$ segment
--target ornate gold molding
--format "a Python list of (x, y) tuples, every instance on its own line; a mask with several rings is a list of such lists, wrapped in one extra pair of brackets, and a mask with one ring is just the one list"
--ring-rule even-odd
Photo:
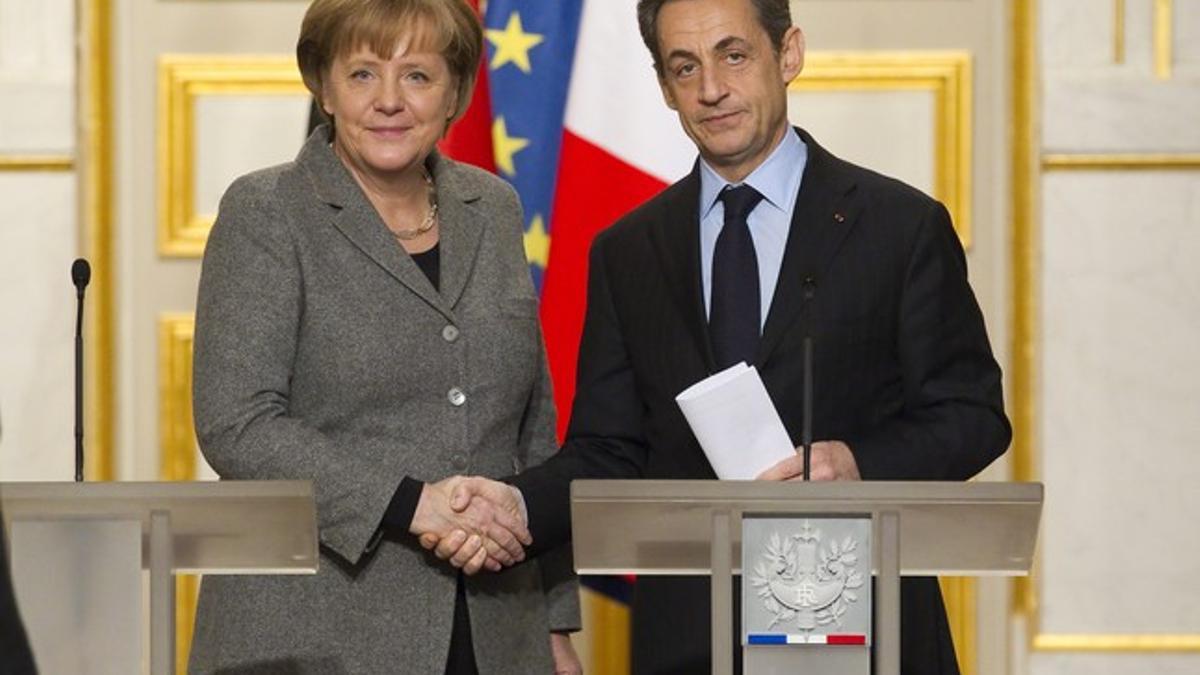
[(1063, 171), (1067, 170), (1080, 171), (1137, 171), (1146, 170), (1175, 171), (1200, 169), (1200, 153), (1134, 153), (1082, 154), (1055, 153), (1043, 155), (1041, 160), (1043, 171)]
[(88, 480), (112, 480), (116, 477), (113, 447), (116, 410), (114, 376), (118, 358), (114, 341), (115, 305), (114, 300), (115, 266), (113, 226), (114, 222), (112, 84), (111, 28), (113, 11), (111, 0), (87, 0), (78, 5), (83, 15), (77, 19), (84, 35), (78, 70), (81, 74), (79, 122), (82, 163), (79, 168), (81, 251), (90, 261), (93, 269), (87, 318), (87, 422), (85, 429), (88, 458), (84, 468)]
[(1194, 634), (1040, 634), (1034, 637), (1033, 648), (1041, 651), (1116, 652), (1200, 652), (1200, 635)]
[(1156, 77), (1163, 80), (1170, 79), (1172, 73), (1173, 57), (1173, 0), (1154, 0), (1153, 33), (1154, 69)]
[(972, 70), (970, 53), (962, 51), (946, 51), (868, 52), (812, 52), (807, 56), (804, 71), (788, 88), (795, 91), (926, 91), (933, 94), (935, 103), (934, 196), (945, 204), (951, 215), (964, 246), (970, 246), (972, 213)]
[(196, 214), (195, 209), (195, 153), (194, 104), (198, 96), (301, 95), (307, 94), (293, 56), (241, 56), (231, 57), (165, 55), (159, 58), (158, 137), (158, 173), (159, 253), (165, 256), (200, 257), (214, 218), (212, 214)]
[(73, 157), (65, 155), (23, 155), (11, 154), (9, 155), (0, 155), (0, 172), (25, 172), (36, 171), (40, 172), (53, 171), (69, 172), (75, 170), (75, 161)]
[[(159, 393), (160, 479), (167, 481), (190, 481), (197, 479), (197, 457), (198, 449), (194, 431), (191, 390), (194, 319), (191, 314), (165, 314), (159, 317)], [(199, 582), (197, 575), (176, 575), (176, 672), (185, 675), (192, 639)]]
[(194, 329), (194, 319), (192, 314), (165, 314), (159, 317), (159, 395), (160, 479), (170, 481), (194, 481), (197, 476), (196, 458), (198, 449), (195, 437), (192, 413), (192, 352)]
[[(1040, 175), (1036, 162), (1040, 140), (1037, 132), (1038, 102), (1036, 0), (1014, 0), (1011, 7), (1012, 33), (1011, 59), (1012, 135), (1012, 250), (1011, 254), (1013, 303), (1011, 319), (1010, 410), (1013, 426), (1012, 457), (1012, 474), (1015, 481), (1033, 481), (1039, 478), (1035, 463), (1036, 439), (1036, 339), (1039, 329), (1039, 273), (1037, 243), (1040, 234), (1038, 211)], [(1031, 577), (1019, 577), (1014, 582), (1014, 608), (1036, 622), (1036, 598)]]
[(962, 675), (973, 675), (978, 671), (977, 662), (977, 581), (970, 577), (939, 577), (943, 598)]
[(1126, 4), (1126, 0), (1114, 0), (1114, 63), (1119, 64), (1125, 63), (1126, 49), (1126, 33), (1125, 28)]

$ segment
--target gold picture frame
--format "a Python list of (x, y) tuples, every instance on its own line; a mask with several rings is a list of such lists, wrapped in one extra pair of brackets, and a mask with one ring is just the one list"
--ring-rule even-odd
[[(197, 464), (198, 446), (195, 435), (192, 411), (192, 378), (194, 319), (193, 314), (169, 313), (160, 316), (158, 334), (159, 395), (160, 479), (166, 481), (192, 481), (198, 478)], [(186, 675), (193, 633), (200, 576), (177, 574), (176, 579), (175, 621), (176, 625), (176, 673)]]
[(159, 213), (158, 246), (160, 255), (168, 257), (201, 257), (214, 218), (213, 214), (200, 214), (195, 212), (195, 134), (194, 111), (196, 99), (201, 96), (256, 96), (269, 95), (292, 96), (307, 94), (294, 58), (289, 56), (262, 55), (216, 56), (162, 55), (158, 61), (158, 209)]
[(788, 86), (790, 91), (922, 91), (934, 96), (934, 177), (933, 196), (943, 202), (949, 211), (964, 247), (970, 247), (972, 222), (973, 100), (972, 58), (968, 51), (856, 51), (811, 52), (807, 55), (803, 73)]

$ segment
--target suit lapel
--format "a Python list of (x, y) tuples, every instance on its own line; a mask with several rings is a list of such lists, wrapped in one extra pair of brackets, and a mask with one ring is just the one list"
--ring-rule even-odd
[(463, 293), (474, 266), (485, 228), (486, 218), (474, 205), (480, 197), (477, 190), (472, 190), (464, 180), (459, 167), (435, 152), (429, 159), (435, 182), (439, 207), (440, 231), (440, 294), (449, 308), (456, 306)]
[[(368, 258), (432, 307), (453, 321), (450, 305), (435, 288), (409, 255), (403, 251), (361, 189), (328, 145), (326, 133), (319, 129), (308, 139), (298, 158), (298, 163), (307, 169), (318, 198), (334, 209), (330, 223)], [(451, 256), (445, 250), (440, 257), (443, 272), (441, 285), (445, 288), (448, 277), (457, 281), (462, 272), (454, 265), (447, 265)], [(462, 216), (459, 205), (454, 205), (447, 209), (439, 205), (442, 222), (454, 222), (450, 218)], [(470, 248), (467, 235), (460, 243), (457, 236), (451, 237), (450, 249)], [(447, 231), (454, 227), (442, 227), (441, 238), (445, 242)], [(478, 223), (473, 220), (466, 229), (478, 229)], [(447, 267), (454, 268), (450, 274), (446, 274)], [(461, 283), (457, 288), (457, 293), (461, 294)], [(439, 200), (443, 191), (439, 186)]]
[(658, 255), (662, 261), (664, 273), (678, 306), (682, 308), (686, 326), (703, 358), (708, 372), (713, 372), (715, 365), (707, 330), (707, 321), (703, 302), (700, 266), (699, 217), (699, 163), (687, 177), (669, 189), (651, 226), (651, 237)]
[(841, 170), (840, 161), (823, 149), (805, 131), (797, 129), (808, 149), (808, 157), (789, 232), (780, 272), (755, 362), (762, 367), (790, 327), (805, 310), (804, 285), (811, 282), (820, 294), (822, 277), (856, 222), (861, 207), (855, 197), (854, 183)]

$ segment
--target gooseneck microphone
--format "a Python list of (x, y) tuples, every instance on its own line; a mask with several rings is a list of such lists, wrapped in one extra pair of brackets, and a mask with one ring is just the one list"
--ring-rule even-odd
[(71, 268), (71, 277), (77, 293), (77, 319), (75, 333), (75, 439), (75, 482), (83, 482), (84, 451), (83, 442), (83, 342), (82, 337), (84, 300), (85, 290), (91, 278), (91, 267), (86, 259), (80, 258), (75, 260)]
[(812, 301), (815, 294), (815, 280), (811, 277), (807, 277), (803, 284), (804, 310), (805, 314), (803, 344), (803, 370), (802, 409), (803, 417), (801, 435), (801, 440), (803, 456), (803, 480), (808, 482), (811, 478), (811, 461), (813, 402), (813, 332)]

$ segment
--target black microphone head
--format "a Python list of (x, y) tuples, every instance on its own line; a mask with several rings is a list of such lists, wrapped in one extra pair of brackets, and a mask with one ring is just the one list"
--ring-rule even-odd
[(87, 286), (90, 281), (91, 273), (90, 263), (85, 258), (79, 258), (74, 261), (71, 270), (71, 275), (73, 283), (77, 288), (81, 289)]

